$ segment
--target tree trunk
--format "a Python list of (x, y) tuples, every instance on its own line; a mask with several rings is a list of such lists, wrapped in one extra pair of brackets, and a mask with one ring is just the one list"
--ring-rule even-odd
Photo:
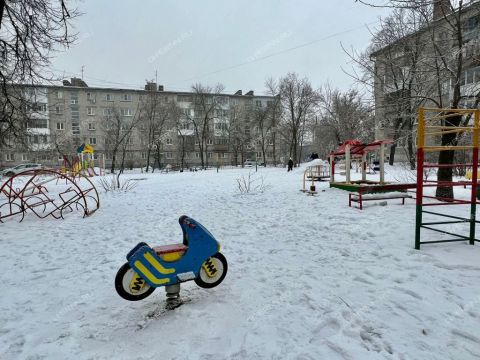
[(118, 150), (118, 149), (114, 148), (116, 149), (113, 149), (112, 154), (111, 171), (112, 174), (116, 173), (115, 172), (116, 155)]
[(146, 172), (148, 173), (150, 169), (150, 162), (151, 150), (150, 145), (147, 151), (146, 168)]
[[(436, 190), (436, 197), (447, 199), (453, 199), (454, 197), (453, 186), (438, 186)], [(438, 164), (453, 164), (455, 150), (445, 150), (444, 151), (440, 151), (438, 159)], [(437, 175), (437, 180), (444, 182), (452, 182), (452, 170), (454, 170), (450, 167), (448, 168), (439, 168)], [(442, 134), (441, 143), (442, 146), (453, 146), (457, 145), (457, 138), (456, 133)], [(462, 118), (461, 116), (456, 116), (447, 118), (445, 126), (450, 126), (454, 127), (459, 126)]]
[(157, 157), (156, 155), (157, 159), (156, 158), (157, 162), (157, 164), (159, 171), (161, 168), (161, 157), (160, 148), (161, 147), (157, 146)]
[(120, 173), (123, 173), (124, 169), (125, 157), (126, 153), (126, 149), (124, 148), (122, 152), (122, 156), (120, 169)]
[[(453, 187), (451, 186), (439, 186), (436, 190), (436, 196), (440, 198), (452, 199), (454, 198)], [(454, 150), (446, 150), (440, 152), (439, 157), (439, 161), (438, 159), (439, 164), (453, 164), (454, 154)], [(437, 175), (438, 181), (445, 181), (452, 182), (452, 168), (439, 168)]]
[(409, 161), (411, 170), (415, 170), (416, 168), (416, 155), (414, 151), (413, 141), (413, 137), (411, 133), (410, 132), (407, 138), (407, 154)]
[(395, 142), (391, 145), (390, 150), (389, 165), (393, 166), (394, 164), (394, 160), (396, 148), (397, 146)]
[(263, 155), (264, 167), (267, 167), (266, 152), (265, 148), (265, 144), (266, 143), (262, 142), (262, 153)]
[(273, 165), (275, 166), (277, 165), (276, 154), (276, 134), (274, 131), (272, 135), (273, 143), (273, 149), (272, 147), (273, 153)]

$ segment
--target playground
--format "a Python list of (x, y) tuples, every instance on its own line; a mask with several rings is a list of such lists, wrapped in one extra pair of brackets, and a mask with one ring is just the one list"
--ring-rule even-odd
[[(51, 217), (41, 219), (27, 213), (21, 223), (13, 219), (0, 225), (2, 250), (0, 266), (2, 283), (9, 295), (0, 297), (0, 352), (5, 359), (30, 358), (61, 359), (67, 354), (76, 359), (128, 359), (161, 357), (184, 359), (224, 358), (347, 359), (433, 359), (437, 358), (476, 359), (480, 353), (478, 322), (480, 316), (478, 292), (480, 245), (471, 246), (467, 242), (423, 245), (420, 251), (414, 249), (416, 203), (408, 198), (402, 206), (399, 200), (370, 201), (364, 211), (348, 206), (347, 191), (330, 187), (328, 182), (316, 182), (317, 196), (307, 196), (299, 191), (305, 168), (288, 173), (286, 169), (260, 168), (258, 174), (271, 186), (264, 193), (241, 195), (236, 191), (236, 180), (253, 169), (241, 169), (163, 174), (141, 174), (145, 178), (134, 191), (120, 194), (100, 194), (102, 206), (92, 217), (73, 212), (60, 221)], [(166, 245), (182, 241), (177, 219), (183, 213), (204, 224), (221, 244), (221, 251), (228, 258), (229, 272), (222, 284), (212, 289), (202, 289), (192, 282), (183, 284), (181, 292), (186, 304), (172, 311), (165, 311), (165, 294), (160, 289), (140, 302), (128, 302), (117, 295), (114, 286), (115, 276), (127, 253), (135, 244), (144, 241), (152, 245)], [(385, 181), (394, 183), (402, 169), (385, 165)], [(449, 207), (449, 214), (461, 217), (469, 208), (468, 203)], [(457, 199), (470, 199), (471, 188), (455, 187)], [(451, 232), (469, 231), (469, 223), (448, 224)], [(424, 231), (422, 240), (437, 240), (438, 234)], [(361, 173), (352, 172), (352, 180), (361, 180)], [(434, 188), (425, 188), (425, 195), (434, 194)], [(124, 177), (139, 177), (137, 172)], [(345, 175), (336, 174), (340, 182)], [(378, 182), (377, 174), (369, 177)]]

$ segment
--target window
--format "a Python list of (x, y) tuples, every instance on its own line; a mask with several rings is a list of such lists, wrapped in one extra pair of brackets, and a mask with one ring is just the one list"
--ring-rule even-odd
[(474, 67), (476, 68), (471, 68), (466, 70), (462, 75), (461, 79), (460, 80), (461, 85), (469, 84), (479, 82), (480, 80), (480, 67)]
[(6, 161), (14, 161), (14, 154), (12, 153), (7, 153), (5, 157)]
[(57, 99), (63, 99), (63, 92), (62, 90), (58, 90), (56, 93), (57, 97)]
[(27, 125), (28, 128), (36, 128), (47, 129), (48, 127), (48, 119), (29, 119)]
[(200, 158), (200, 153), (199, 152), (195, 152), (195, 158), (198, 159)]
[(166, 159), (172, 159), (173, 157), (173, 156), (172, 152), (166, 152)]
[(220, 130), (224, 131), (227, 130), (227, 124), (225, 123), (216, 123), (214, 127), (215, 127), (215, 130)]
[(121, 109), (121, 115), (124, 116), (133, 116), (132, 110), (129, 108), (124, 108), (126, 109)]
[(228, 143), (228, 139), (226, 138), (216, 138), (215, 140), (215, 144), (218, 145), (227, 145)]
[(212, 152), (208, 152), (207, 154), (207, 158), (211, 159), (213, 155), (213, 153)]
[(47, 106), (46, 104), (38, 103), (34, 103), (30, 105), (30, 110), (34, 112), (46, 112), (47, 110)]
[(219, 153), (219, 158), (224, 159), (228, 158), (228, 153)]
[(227, 104), (228, 102), (228, 98), (225, 96), (220, 96), (216, 97), (216, 100), (218, 104)]
[(268, 145), (273, 145), (274, 143), (273, 139), (269, 138), (271, 139), (268, 139)]
[(22, 154), (22, 161), (28, 161), (28, 155), (26, 154)]
[(77, 104), (78, 100), (76, 99), (71, 99), (70, 104)]
[(103, 109), (103, 115), (105, 116), (109, 116), (113, 114), (113, 113), (112, 109), (108, 108), (107, 109)]
[(80, 135), (80, 124), (76, 122), (72, 122), (72, 135)]
[(262, 107), (262, 104), (261, 100), (256, 100), (256, 106), (258, 107)]
[(87, 101), (92, 102), (90, 103), (95, 103), (96, 101), (96, 95), (90, 92), (88, 92), (87, 95)]
[(121, 101), (132, 101), (132, 99), (131, 94), (122, 94), (121, 97)]
[(192, 96), (190, 95), (177, 95), (177, 101), (180, 102), (192, 102)]
[(213, 145), (213, 140), (212, 139), (208, 139), (207, 141), (207, 145)]
[(62, 122), (58, 122), (56, 125), (56, 129), (59, 130), (64, 130), (64, 123)]
[(55, 114), (63, 114), (63, 107), (58, 105), (56, 106), (55, 107)]
[(464, 35), (465, 39), (469, 39), (474, 37), (475, 36), (475, 32), (478, 31), (479, 27), (479, 18), (477, 15), (466, 20), (463, 26)]
[(95, 130), (95, 123), (89, 123), (88, 126), (88, 130)]
[(94, 115), (95, 115), (95, 109), (91, 107), (87, 107), (87, 115), (91, 116)]
[(246, 126), (244, 129), (244, 134), (248, 136), (249, 134), (250, 136), (250, 127)]
[(89, 143), (92, 145), (96, 145), (97, 143), (96, 138), (94, 137), (90, 137), (89, 139)]
[(105, 101), (114, 101), (114, 98), (112, 94), (105, 94)]
[(144, 159), (146, 159), (147, 155), (146, 157), (147, 154), (144, 152), (141, 153), (141, 158)]
[(197, 139), (195, 139), (195, 145), (199, 145), (199, 140)]
[(173, 140), (171, 138), (167, 138), (166, 140), (166, 144), (168, 145), (172, 145), (173, 144)]

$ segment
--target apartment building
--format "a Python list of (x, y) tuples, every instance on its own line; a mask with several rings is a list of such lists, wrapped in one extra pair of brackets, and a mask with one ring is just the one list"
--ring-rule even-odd
[[(256, 96), (252, 90), (243, 95), (240, 90), (233, 94), (204, 94), (205, 102), (215, 105), (209, 107), (210, 114), (207, 122), (203, 124), (206, 128), (199, 135), (198, 119), (204, 115), (198, 105), (199, 93), (165, 91), (162, 85), (148, 82), (142, 90), (90, 87), (81, 79), (64, 80), (62, 86), (22, 87), (28, 110), (28, 146), (16, 144), (12, 148), (3, 149), (0, 161), (0, 167), (7, 167), (26, 162), (37, 162), (49, 166), (58, 166), (63, 162), (63, 155), (74, 156), (79, 145), (86, 143), (93, 145), (97, 159), (105, 157), (107, 167), (110, 166), (116, 148), (116, 162), (117, 168), (124, 157), (126, 167), (146, 167), (147, 157), (154, 166), (188, 167), (199, 166), (203, 161), (205, 165), (216, 166), (241, 164), (245, 159), (255, 159), (260, 163), (278, 162), (280, 158), (278, 140), (275, 136), (275, 128), (259, 129), (255, 120), (257, 111), (268, 111), (276, 99), (268, 96)], [(264, 158), (262, 149), (266, 149)]]
[[(375, 51), (370, 55), (375, 64), (374, 75), (375, 118), (376, 139), (390, 138), (395, 140), (398, 150), (395, 156), (396, 160), (405, 161), (415, 147), (416, 118), (419, 106), (434, 107), (451, 107), (457, 80), (460, 86), (461, 100), (459, 107), (474, 107), (480, 88), (480, 2), (476, 1), (465, 2), (462, 10), (451, 13), (450, 0), (434, 1), (431, 21), (419, 27), (419, 29), (396, 41)], [(459, 37), (462, 39), (461, 50), (462, 62), (461, 77), (456, 76)], [(460, 31), (456, 31), (453, 24), (460, 18)]]

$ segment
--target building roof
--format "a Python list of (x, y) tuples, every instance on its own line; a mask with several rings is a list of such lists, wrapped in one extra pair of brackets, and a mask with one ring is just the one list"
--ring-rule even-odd
[(347, 144), (350, 146), (350, 156), (361, 156), (367, 153), (378, 149), (381, 145), (385, 144), (389, 144), (393, 143), (393, 140), (386, 139), (384, 140), (378, 140), (368, 144), (361, 143), (360, 141), (354, 140), (347, 140), (331, 153), (331, 155), (338, 156), (345, 156)]
[[(143, 89), (114, 88), (110, 87), (89, 87), (86, 83), (82, 82), (86, 85), (81, 86), (65, 85), (57, 85), (47, 84), (43, 85), (21, 84), (17, 84), (17, 86), (31, 87), (38, 88), (61, 89), (85, 91), (100, 91), (107, 92), (111, 91), (120, 92), (133, 92), (140, 93), (153, 92), (161, 94), (172, 95), (194, 95), (194, 92), (180, 91), (174, 91), (158, 90), (154, 91)], [(249, 91), (247, 94), (243, 95), (236, 92), (235, 94), (223, 93), (215, 94), (218, 96), (226, 96), (230, 97), (246, 99), (254, 97), (255, 98), (274, 98), (274, 96), (268, 95), (255, 95), (253, 91)], [(156, 84), (156, 90), (158, 87)], [(74, 83), (79, 83), (77, 82), (71, 82)]]

